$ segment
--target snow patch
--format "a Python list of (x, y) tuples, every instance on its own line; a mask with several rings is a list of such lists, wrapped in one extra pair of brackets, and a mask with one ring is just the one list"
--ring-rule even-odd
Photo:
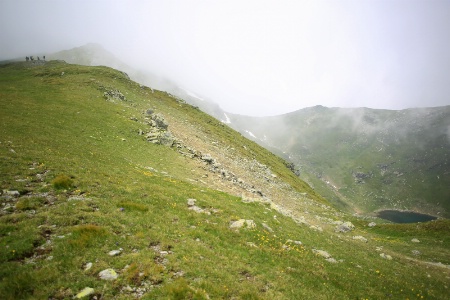
[(231, 121), (225, 112), (224, 114), (225, 118), (225, 121), (223, 120), (220, 121), (226, 124), (231, 124)]
[(255, 138), (257, 138), (253, 133), (247, 130), (244, 131), (252, 137)]

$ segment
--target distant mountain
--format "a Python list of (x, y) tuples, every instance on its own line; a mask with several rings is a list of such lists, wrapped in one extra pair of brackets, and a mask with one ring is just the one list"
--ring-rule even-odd
[(219, 105), (211, 100), (195, 94), (195, 93), (181, 87), (170, 79), (164, 78), (147, 70), (139, 70), (128, 65), (123, 62), (113, 54), (105, 49), (101, 45), (94, 43), (90, 43), (83, 46), (57, 52), (48, 56), (47, 60), (63, 60), (69, 63), (90, 66), (107, 66), (125, 72), (132, 80), (155, 89), (164, 90), (194, 106), (198, 107), (203, 111), (218, 119), (224, 119), (224, 112)]
[(229, 114), (232, 127), (240, 131), (245, 136), (290, 159), (299, 169), (301, 176), (337, 206), (360, 213), (369, 213), (379, 209), (393, 209), (412, 210), (450, 217), (450, 106), (433, 108), (410, 109), (397, 111), (362, 108), (347, 109), (316, 106), (280, 116), (257, 118)]

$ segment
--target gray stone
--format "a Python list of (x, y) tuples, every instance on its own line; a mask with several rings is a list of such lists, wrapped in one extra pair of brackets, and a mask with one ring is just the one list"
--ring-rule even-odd
[(85, 266), (84, 269), (84, 271), (87, 271), (91, 269), (93, 265), (92, 262), (88, 262)]
[(350, 222), (345, 222), (335, 227), (335, 232), (343, 232), (343, 233), (351, 231), (354, 229), (354, 225)]
[(190, 206), (194, 206), (197, 200), (195, 199), (190, 198), (190, 199), (187, 200), (187, 205)]
[(236, 229), (241, 228), (245, 226), (245, 228), (255, 228), (256, 226), (255, 222), (253, 220), (249, 220), (241, 219), (240, 220), (234, 221), (231, 222), (229, 226), (232, 229)]
[(201, 158), (204, 161), (208, 163), (213, 163), (214, 161), (214, 160), (211, 156), (210, 154), (204, 154), (206, 155), (202, 155)]
[(381, 257), (388, 260), (392, 260), (392, 257), (391, 256), (384, 253), (381, 253), (380, 256)]
[(357, 240), (367, 243), (368, 241), (365, 237), (361, 236), (353, 236), (353, 240)]
[(298, 245), (302, 245), (302, 242), (300, 241), (296, 241), (288, 239), (286, 242), (287, 243), (292, 243)]
[(411, 242), (416, 243), (420, 243), (420, 240), (416, 239), (418, 238), (413, 238), (411, 241)]
[(121, 254), (121, 250), (113, 250), (109, 252), (108, 255), (111, 256), (116, 256), (120, 254)]
[(163, 129), (167, 129), (168, 128), (168, 124), (165, 120), (163, 116), (161, 114), (157, 113), (158, 114), (154, 114), (151, 116), (153, 123), (152, 121), (152, 125), (155, 127)]
[(317, 255), (324, 257), (326, 259), (331, 258), (331, 255), (327, 252), (323, 250), (318, 250), (314, 249), (311, 251)]
[(273, 231), (274, 230), (265, 223), (262, 223), (262, 226), (268, 231), (272, 233)]
[(109, 268), (110, 269), (106, 269), (100, 272), (99, 275), (100, 279), (107, 280), (113, 280), (117, 279), (118, 275), (113, 269)]
[(375, 227), (376, 225), (376, 223), (374, 222), (372, 222), (367, 225), (370, 227)]
[(88, 296), (94, 293), (94, 289), (89, 287), (86, 287), (75, 296), (75, 299), (80, 299)]

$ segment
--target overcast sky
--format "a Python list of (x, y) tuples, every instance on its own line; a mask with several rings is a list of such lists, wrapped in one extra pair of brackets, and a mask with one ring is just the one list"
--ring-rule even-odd
[(261, 116), (280, 114), (315, 105), (334, 107), (364, 107), (394, 109), (417, 107), (450, 105), (450, 1), (423, 0), (351, 1), (223, 0), (95, 1), (55, 0), (0, 0), (0, 60), (39, 53), (49, 53), (80, 46), (91, 42), (98, 43), (128, 64), (168, 77), (187, 90), (216, 102), (225, 110), (234, 113)]

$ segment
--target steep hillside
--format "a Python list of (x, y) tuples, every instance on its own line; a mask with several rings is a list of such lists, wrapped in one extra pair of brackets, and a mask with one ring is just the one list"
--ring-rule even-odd
[(284, 154), (301, 169), (300, 175), (337, 206), (361, 213), (366, 213), (381, 209), (413, 210), (439, 216), (450, 217), (450, 113), (450, 107), (412, 109), (399, 111), (377, 110), (363, 108), (353, 109), (328, 108), (317, 106), (281, 116), (264, 118), (252, 118), (241, 116), (231, 116), (231, 124), (245, 134), (259, 143)]
[(0, 66), (0, 299), (135, 299), (353, 299), (410, 298), (444, 299), (448, 293), (450, 270), (450, 222), (441, 220), (415, 225), (391, 225), (374, 218), (357, 218), (336, 210), (285, 166), (286, 162), (225, 125), (178, 98), (133, 82), (124, 73), (105, 67), (86, 67), (57, 61), (7, 64)]
[(101, 45), (91, 43), (83, 46), (61, 51), (48, 55), (49, 60), (63, 60), (68, 63), (90, 66), (107, 66), (125, 72), (132, 80), (144, 85), (149, 86), (155, 89), (163, 90), (185, 101), (190, 104), (198, 107), (203, 111), (212, 116), (218, 119), (224, 119), (224, 111), (215, 103), (211, 99), (207, 99), (181, 87), (176, 83), (169, 79), (156, 74), (148, 70), (143, 70), (131, 67), (119, 59), (113, 54), (105, 49)]

